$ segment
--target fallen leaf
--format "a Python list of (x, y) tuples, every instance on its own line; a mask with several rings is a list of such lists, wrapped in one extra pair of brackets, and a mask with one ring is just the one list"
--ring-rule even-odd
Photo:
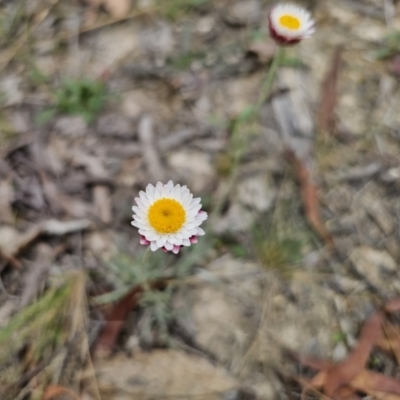
[(81, 219), (65, 221), (62, 221), (54, 219), (49, 220), (45, 221), (41, 224), (40, 229), (42, 234), (60, 236), (75, 232), (80, 232), (78, 231), (86, 230), (91, 225), (91, 221), (87, 219)]
[(1, 180), (0, 183), (0, 222), (10, 224), (14, 223), (14, 217), (11, 205), (15, 198), (14, 190), (12, 186), (11, 182), (8, 178), (7, 180)]
[(370, 354), (372, 348), (379, 340), (382, 336), (382, 324), (384, 317), (383, 312), (376, 312), (364, 325), (361, 331), (359, 341), (350, 354), (345, 360), (335, 365), (329, 369), (323, 386), (324, 392), (327, 396), (331, 397), (339, 387), (349, 384), (364, 368)]
[(112, 16), (117, 19), (125, 17), (128, 13), (130, 8), (130, 1), (128, 0), (104, 0), (104, 6), (106, 9), (110, 14)]
[(348, 357), (340, 363), (334, 364), (329, 361), (318, 359), (289, 352), (289, 354), (302, 364), (318, 371), (316, 375), (308, 381), (297, 379), (304, 387), (301, 398), (305, 399), (307, 394), (310, 390), (317, 391), (323, 391), (324, 395), (320, 398), (342, 400), (354, 400), (359, 398), (357, 393), (364, 393), (378, 400), (400, 400), (400, 381), (388, 376), (364, 368), (374, 345), (378, 346), (384, 350), (395, 354), (400, 364), (400, 327), (395, 326), (385, 320), (386, 314), (399, 311), (400, 305), (400, 297), (389, 301), (363, 325), (358, 343)]
[(389, 353), (393, 353), (394, 354), (399, 365), (400, 365), (400, 328), (392, 325), (386, 322), (383, 327), (384, 334), (385, 334), (377, 344), (378, 347), (385, 351)]
[(110, 15), (114, 18), (118, 19), (126, 17), (130, 9), (130, 0), (84, 0), (84, 3), (91, 7), (95, 8), (99, 8), (103, 6)]
[(104, 224), (109, 224), (112, 220), (111, 200), (110, 191), (109, 187), (105, 185), (95, 185), (93, 189), (93, 198), (95, 213)]
[(350, 385), (357, 390), (363, 392), (374, 391), (378, 391), (400, 395), (400, 382), (388, 376), (372, 371), (363, 369), (350, 383)]
[(400, 396), (396, 394), (382, 392), (380, 391), (368, 391), (368, 395), (373, 396), (374, 399), (377, 400), (400, 400)]
[(399, 311), (400, 311), (400, 298), (396, 298), (391, 300), (390, 300), (385, 304), (384, 309), (386, 312), (393, 313)]
[(80, 400), (80, 397), (70, 390), (62, 386), (56, 385), (49, 385), (45, 390), (43, 394), (42, 400)]
[(293, 152), (288, 153), (288, 158), (293, 164), (296, 175), (299, 182), (307, 220), (313, 229), (323, 238), (327, 245), (331, 246), (335, 245), (332, 236), (325, 227), (321, 219), (319, 211), (319, 203), (317, 193), (318, 187), (312, 182), (309, 169), (305, 165)]
[(47, 176), (42, 170), (40, 175), (43, 191), (47, 201), (52, 209), (53, 213), (58, 213), (61, 211), (63, 211), (74, 217), (87, 217), (90, 213), (90, 205), (80, 200), (71, 197), (64, 194), (59, 191), (57, 187)]
[(321, 96), (317, 113), (317, 119), (319, 127), (324, 133), (331, 132), (334, 127), (335, 121), (335, 109), (337, 102), (337, 83), (340, 69), (342, 62), (342, 53), (343, 49), (341, 46), (337, 46), (332, 57), (329, 69), (322, 84), (321, 91)]
[(67, 221), (61, 221), (53, 219), (50, 219), (30, 228), (27, 232), (23, 233), (20, 232), (14, 228), (9, 226), (0, 227), (0, 257), (4, 259), (14, 267), (19, 268), (21, 264), (16, 257), (26, 249), (42, 235), (55, 235), (59, 236), (78, 231), (84, 230), (88, 228), (90, 224), (90, 220), (83, 219)]
[[(100, 353), (102, 355), (109, 355), (114, 348), (121, 330), (124, 325), (129, 312), (136, 306), (142, 294), (145, 290), (143, 286), (140, 285), (135, 287), (124, 296), (117, 302), (105, 310), (104, 314), (105, 324), (100, 334), (94, 343), (93, 352), (94, 356)], [(160, 280), (152, 283), (148, 283), (148, 286), (153, 289), (160, 289), (166, 286), (165, 280)]]

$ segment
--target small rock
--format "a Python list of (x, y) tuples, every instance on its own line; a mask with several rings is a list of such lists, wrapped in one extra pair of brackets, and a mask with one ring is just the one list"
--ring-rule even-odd
[(199, 34), (204, 36), (208, 36), (212, 33), (215, 28), (216, 22), (214, 17), (212, 16), (207, 16), (200, 18), (196, 26), (196, 30)]
[(348, 350), (345, 344), (346, 343), (341, 342), (339, 343), (338, 343), (333, 351), (332, 358), (334, 362), (339, 362), (345, 359), (348, 353)]
[(176, 151), (171, 154), (168, 159), (169, 164), (180, 178), (190, 183), (191, 190), (194, 192), (200, 192), (204, 190), (208, 187), (215, 177), (214, 171), (212, 167), (210, 156), (202, 152), (183, 150), (179, 151)]
[(27, 132), (31, 129), (32, 123), (30, 120), (30, 117), (28, 112), (21, 111), (19, 110), (14, 110), (16, 111), (12, 111), (9, 115), (9, 119), (11, 124), (15, 131), (19, 133), (23, 133)]
[(388, 183), (396, 182), (400, 181), (400, 167), (394, 167), (389, 169), (381, 175), (381, 179), (385, 182), (390, 182)]
[(253, 224), (255, 219), (255, 215), (249, 210), (240, 204), (238, 203), (233, 203), (230, 207), (227, 213), (217, 220), (215, 222), (212, 228), (215, 233), (220, 234), (226, 232), (240, 232), (247, 231)]
[[(207, 269), (197, 275), (204, 281), (213, 282), (215, 284), (202, 285), (185, 293), (184, 291), (177, 296), (174, 305), (178, 314), (182, 316), (179, 321), (180, 326), (185, 328), (185, 332), (189, 333), (200, 346), (215, 355), (223, 363), (234, 364), (242, 358), (248, 346), (257, 323), (256, 312), (263, 290), (260, 281), (260, 275), (263, 271), (256, 263), (239, 261), (229, 256), (225, 256), (209, 264)], [(225, 283), (224, 288), (219, 285), (220, 280)]]
[(238, 199), (242, 204), (250, 207), (255, 209), (260, 212), (266, 212), (272, 207), (275, 196), (275, 193), (264, 176), (259, 175), (259, 176), (250, 177), (241, 181), (238, 190)]
[(243, 1), (237, 2), (227, 8), (224, 18), (227, 23), (234, 25), (241, 26), (252, 25), (258, 23), (260, 20), (262, 13), (260, 2), (256, 0), (251, 0), (247, 1)]
[(97, 131), (100, 135), (109, 136), (131, 137), (134, 136), (134, 132), (128, 118), (125, 117), (116, 113), (109, 113), (102, 116), (98, 118), (97, 125)]
[(21, 76), (10, 74), (3, 77), (0, 82), (0, 91), (4, 97), (3, 107), (15, 105), (21, 103), (24, 97), (24, 94), (20, 87), (22, 83), (22, 79)]
[(382, 167), (381, 163), (376, 162), (363, 166), (357, 166), (350, 168), (345, 171), (337, 173), (338, 180), (356, 181), (358, 180), (371, 178), (377, 174), (381, 171)]
[(373, 219), (382, 231), (386, 236), (390, 236), (394, 232), (395, 228), (395, 222), (393, 217), (386, 208), (381, 198), (369, 196), (364, 196), (363, 202), (369, 214)]
[(87, 124), (84, 119), (80, 116), (63, 116), (58, 119), (54, 127), (54, 129), (62, 135), (76, 137), (83, 136), (86, 132), (87, 128)]
[(98, 231), (94, 231), (87, 234), (85, 237), (84, 243), (85, 251), (91, 254), (87, 254), (88, 257), (96, 257), (105, 261), (109, 261), (114, 253), (115, 249), (112, 241), (109, 235), (105, 232)]
[(220, 394), (238, 389), (239, 384), (221, 367), (215, 366), (205, 359), (197, 356), (190, 355), (181, 351), (171, 349), (167, 350), (157, 350), (150, 352), (137, 352), (133, 358), (128, 358), (122, 354), (111, 359), (98, 361), (96, 365), (96, 371), (101, 398), (117, 400), (145, 399), (161, 397), (166, 398), (195, 398), (211, 400), (221, 400)]
[[(112, 69), (122, 61), (132, 57), (140, 56), (140, 47), (138, 38), (139, 34), (139, 25), (133, 21), (129, 24), (122, 24), (114, 25), (99, 31), (94, 35), (88, 36), (85, 40), (82, 46), (82, 58), (87, 57), (93, 58), (93, 62), (89, 64), (85, 63), (87, 68), (86, 73), (90, 73), (94, 76), (99, 75), (110, 68)], [(71, 56), (76, 58), (76, 54), (72, 52)], [(73, 60), (68, 61), (73, 63)]]
[(160, 67), (164, 65), (166, 59), (172, 52), (174, 48), (174, 40), (171, 27), (163, 21), (156, 21), (156, 22), (143, 27), (140, 31), (139, 36), (139, 40), (141, 48), (144, 54), (151, 57), (152, 61), (155, 61), (155, 64)]
[(362, 246), (354, 249), (350, 256), (350, 259), (359, 274), (365, 278), (367, 282), (368, 282), (375, 287), (387, 293), (391, 286), (391, 282), (396, 272), (396, 262), (390, 255), (388, 252), (374, 249), (366, 246)]

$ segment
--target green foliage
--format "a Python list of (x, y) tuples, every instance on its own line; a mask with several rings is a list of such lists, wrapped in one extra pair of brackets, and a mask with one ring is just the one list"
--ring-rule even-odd
[(104, 277), (115, 286), (113, 291), (92, 299), (92, 304), (101, 305), (117, 301), (140, 284), (143, 288), (144, 292), (140, 300), (144, 315), (139, 335), (143, 338), (149, 335), (153, 328), (159, 335), (158, 339), (167, 344), (168, 340), (168, 327), (173, 316), (170, 302), (174, 286), (169, 284), (163, 291), (153, 290), (150, 285), (156, 281), (172, 279), (178, 284), (180, 278), (190, 275), (196, 266), (204, 261), (208, 249), (212, 247), (210, 234), (202, 238), (200, 242), (194, 246), (182, 250), (181, 257), (164, 253), (160, 251), (152, 252), (147, 248), (141, 256), (135, 256), (122, 252), (118, 253), (107, 266)]
[(392, 33), (388, 35), (385, 39), (383, 43), (377, 51), (373, 54), (374, 58), (380, 60), (392, 57), (392, 56), (397, 55), (400, 51), (400, 32), (392, 32)]
[(233, 235), (229, 233), (224, 233), (216, 240), (215, 247), (217, 249), (221, 248), (225, 251), (227, 247), (234, 257), (239, 258), (245, 258), (249, 255), (247, 250), (245, 246), (238, 242), (237, 238)]
[(305, 64), (298, 58), (294, 57), (284, 56), (280, 61), (280, 66), (283, 67), (300, 68), (304, 68), (305, 66)]
[(258, 242), (258, 254), (263, 264), (269, 267), (278, 268), (293, 264), (297, 262), (301, 259), (302, 242), (297, 239), (288, 237), (286, 238), (271, 237), (264, 241), (260, 240)]
[(97, 81), (93, 81), (86, 79), (76, 81), (66, 80), (56, 92), (55, 96), (56, 100), (56, 107), (58, 111), (68, 114), (79, 114), (89, 123), (104, 106), (107, 98), (106, 89), (103, 82)]
[(344, 332), (340, 331), (337, 331), (332, 333), (332, 341), (336, 344), (347, 341), (346, 340), (346, 334)]
[(169, 64), (174, 68), (178, 69), (179, 70), (185, 70), (189, 69), (193, 62), (197, 60), (201, 60), (204, 59), (205, 55), (203, 52), (196, 52), (190, 51), (188, 52), (180, 55), (169, 60)]
[(211, 0), (156, 0), (156, 5), (158, 9), (159, 13), (172, 20), (176, 20), (192, 9), (193, 9), (207, 5), (211, 3)]
[(146, 291), (140, 300), (140, 304), (145, 311), (144, 321), (140, 333), (140, 337), (145, 340), (149, 337), (153, 328), (157, 331), (160, 341), (167, 343), (169, 338), (168, 331), (169, 325), (174, 317), (170, 305), (172, 294), (171, 288), (170, 287), (163, 291)]
[(22, 360), (17, 361), (17, 355), (23, 348), (29, 348), (29, 357), (25, 361), (35, 365), (40, 362), (49, 363), (56, 348), (72, 338), (69, 335), (73, 310), (72, 305), (75, 300), (72, 295), (77, 281), (70, 276), (60, 285), (54, 286), (49, 288), (44, 295), (35, 302), (18, 312), (9, 322), (4, 328), (0, 329), (0, 365), (2, 366), (0, 380), (0, 387), (4, 387), (8, 383), (15, 381), (24, 367)]
[[(277, 202), (274, 210), (258, 220), (252, 230), (252, 237), (256, 253), (261, 263), (267, 268), (275, 268), (287, 271), (299, 264), (302, 259), (306, 249), (310, 250), (313, 245), (315, 237), (313, 233), (310, 229), (301, 211), (298, 197), (291, 197)], [(286, 182), (285, 184), (290, 186), (290, 182)]]
[(255, 42), (260, 42), (266, 40), (266, 36), (267, 37), (265, 33), (259, 29), (255, 29), (250, 32), (249, 37), (250, 41)]
[[(36, 120), (37, 124), (43, 124), (49, 121), (57, 113), (63, 113), (71, 115), (81, 115), (89, 124), (102, 109), (107, 101), (108, 97), (104, 83), (100, 81), (92, 81), (88, 79), (76, 80), (69, 80), (64, 81), (59, 89), (55, 93), (54, 97), (55, 103), (54, 107), (43, 110), (37, 115)], [(36, 83), (42, 83), (46, 78), (42, 75), (35, 73), (32, 77)]]

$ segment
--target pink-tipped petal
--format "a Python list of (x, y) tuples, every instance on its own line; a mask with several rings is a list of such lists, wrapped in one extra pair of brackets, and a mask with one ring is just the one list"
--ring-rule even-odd
[(173, 249), (172, 250), (172, 251), (174, 254), (178, 254), (180, 250), (180, 246), (174, 245)]
[(148, 245), (150, 244), (150, 240), (149, 242), (144, 236), (141, 236), (140, 240), (140, 244), (144, 245)]
[(198, 243), (198, 240), (196, 236), (191, 236), (193, 237), (189, 237), (191, 238), (189, 239), (191, 244), (195, 244)]

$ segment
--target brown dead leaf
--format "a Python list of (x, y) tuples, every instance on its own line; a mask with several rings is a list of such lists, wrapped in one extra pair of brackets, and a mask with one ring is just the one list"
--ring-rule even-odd
[(369, 391), (366, 393), (370, 396), (374, 396), (372, 397), (376, 400), (400, 400), (400, 396), (396, 394), (382, 392), (380, 391)]
[(104, 224), (109, 224), (112, 220), (111, 200), (109, 187), (104, 185), (95, 185), (93, 189), (93, 198), (95, 213)]
[(131, 3), (130, 5), (130, 0), (84, 0), (83, 2), (89, 6), (97, 9), (103, 6), (105, 9), (113, 18), (118, 19), (126, 17), (130, 9)]
[(343, 361), (335, 365), (329, 369), (323, 386), (326, 395), (332, 397), (332, 396), (340, 386), (347, 385), (363, 370), (368, 359), (372, 348), (379, 340), (382, 336), (382, 324), (384, 317), (383, 312), (377, 312), (363, 325), (358, 343), (354, 348), (350, 355)]
[(399, 365), (400, 365), (400, 328), (386, 322), (383, 327), (384, 335), (381, 339), (376, 345), (384, 351), (390, 353), (394, 354)]
[(370, 391), (378, 391), (400, 395), (400, 382), (392, 378), (376, 372), (364, 369), (351, 381), (350, 385), (354, 388), (359, 391), (368, 393)]
[[(347, 386), (343, 386), (339, 388), (335, 394), (335, 396), (337, 399), (344, 400), (361, 400), (361, 397), (356, 394), (354, 388)], [(327, 398), (326, 395), (325, 398)]]
[(302, 395), (302, 400), (310, 390), (319, 391), (323, 390), (324, 394), (323, 398), (352, 400), (359, 398), (356, 392), (365, 393), (378, 400), (400, 400), (400, 381), (388, 376), (366, 369), (365, 365), (375, 344), (384, 350), (395, 354), (400, 364), (400, 327), (395, 326), (385, 320), (386, 313), (397, 312), (400, 306), (400, 299), (393, 299), (388, 302), (365, 323), (361, 330), (359, 341), (348, 357), (342, 362), (335, 365), (328, 361), (300, 355), (290, 354), (302, 364), (319, 371), (308, 383), (298, 378), (304, 388)]
[(8, 224), (12, 224), (14, 220), (14, 216), (12, 210), (11, 205), (15, 198), (14, 190), (10, 180), (6, 179), (0, 181), (0, 222)]
[(52, 209), (53, 213), (58, 213), (63, 211), (74, 217), (85, 217), (90, 215), (90, 205), (80, 200), (71, 197), (64, 194), (60, 192), (55, 184), (47, 176), (44, 172), (41, 172), (40, 175), (43, 191), (47, 201)]
[(42, 400), (80, 400), (80, 397), (70, 390), (62, 386), (56, 385), (49, 385), (45, 390), (43, 394)]
[(322, 84), (321, 91), (321, 95), (319, 105), (317, 112), (317, 122), (320, 129), (325, 134), (332, 131), (335, 123), (335, 109), (337, 102), (337, 83), (341, 65), (342, 63), (342, 55), (343, 49), (341, 46), (337, 46), (332, 57), (329, 69)]
[(384, 309), (386, 312), (391, 313), (397, 312), (400, 311), (400, 298), (396, 298), (391, 300), (390, 300), (385, 304)]
[(3, 258), (13, 267), (20, 268), (21, 264), (16, 257), (30, 246), (42, 235), (50, 235), (59, 236), (87, 229), (90, 225), (90, 221), (85, 219), (66, 221), (61, 221), (54, 219), (49, 219), (51, 220), (44, 221), (30, 228), (30, 229), (23, 233), (12, 227), (8, 226), (0, 227), (0, 259)]
[(308, 221), (311, 226), (324, 240), (328, 246), (334, 246), (333, 236), (329, 233), (321, 219), (319, 211), (319, 203), (317, 193), (318, 188), (312, 181), (310, 171), (300, 159), (291, 151), (288, 155), (289, 160), (292, 162), (299, 182), (306, 215)]
[[(104, 327), (94, 344), (93, 351), (93, 355), (109, 355), (114, 348), (120, 332), (130, 311), (136, 306), (144, 290), (143, 286), (136, 286), (116, 303), (107, 308), (104, 313), (104, 317), (106, 322)], [(164, 280), (160, 280), (153, 283), (149, 283), (149, 286), (153, 289), (159, 289), (165, 287), (166, 284)]]

